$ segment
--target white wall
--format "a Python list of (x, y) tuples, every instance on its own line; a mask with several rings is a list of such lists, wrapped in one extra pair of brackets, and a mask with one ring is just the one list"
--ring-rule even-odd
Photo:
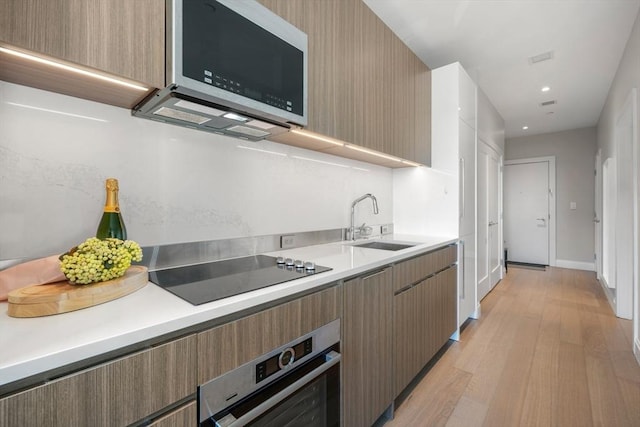
[[(587, 263), (592, 265), (594, 261), (594, 225), (593, 221), (595, 189), (594, 171), (596, 146), (596, 128), (585, 128), (576, 130), (507, 139), (505, 146), (505, 160), (552, 156), (556, 156), (556, 260), (577, 263)], [(576, 210), (570, 210), (570, 202), (576, 202)]]
[(119, 178), (120, 202), (129, 237), (143, 246), (347, 227), (349, 223), (350, 204), (358, 196), (370, 192), (378, 198), (380, 215), (373, 215), (370, 202), (357, 205), (356, 221), (377, 224), (393, 222), (392, 198), (393, 176), (391, 169), (267, 141), (255, 143), (131, 117), (128, 110), (0, 81), (0, 260), (31, 258), (59, 253), (95, 234), (105, 197), (104, 180), (108, 177)]

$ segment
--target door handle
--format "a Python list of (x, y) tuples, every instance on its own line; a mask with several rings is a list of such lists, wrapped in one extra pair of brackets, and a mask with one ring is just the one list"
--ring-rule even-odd
[(489, 221), (488, 225), (491, 226), (498, 225), (498, 222), (490, 221)]

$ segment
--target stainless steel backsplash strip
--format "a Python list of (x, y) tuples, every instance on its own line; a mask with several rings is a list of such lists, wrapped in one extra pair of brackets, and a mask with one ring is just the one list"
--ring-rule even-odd
[(343, 229), (326, 230), (294, 233), (283, 233), (271, 235), (218, 240), (182, 243), (143, 247), (143, 261), (139, 264), (147, 266), (150, 271), (179, 266), (195, 264), (252, 255), (279, 250), (281, 245), (280, 238), (284, 235), (295, 235), (295, 247), (300, 247), (341, 241), (343, 237)]

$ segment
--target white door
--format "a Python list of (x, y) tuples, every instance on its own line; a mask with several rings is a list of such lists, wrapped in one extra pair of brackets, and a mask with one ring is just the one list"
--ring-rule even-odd
[(502, 268), (501, 223), (500, 218), (501, 206), (500, 202), (502, 176), (501, 169), (501, 159), (495, 151), (491, 150), (488, 156), (488, 242), (490, 282), (491, 288), (495, 286), (501, 278)]
[(508, 251), (508, 261), (545, 265), (549, 265), (549, 222), (550, 218), (549, 199), (550, 190), (549, 181), (549, 163), (543, 160), (542, 162), (520, 163), (507, 163), (504, 168), (504, 222), (505, 246)]
[(477, 185), (477, 277), (478, 283), (477, 288), (479, 302), (491, 289), (489, 269), (489, 259), (488, 240), (489, 236), (488, 215), (488, 155), (484, 143), (479, 141), (478, 148), (477, 177), (478, 180)]
[(607, 287), (611, 289), (615, 289), (615, 240), (616, 200), (616, 169), (615, 158), (609, 157), (602, 163), (602, 187), (603, 191), (602, 198), (603, 202), (602, 211), (602, 279)]
[(633, 195), (634, 189), (633, 152), (635, 107), (634, 96), (630, 96), (617, 120), (615, 130), (616, 152), (616, 195), (615, 199), (616, 205), (615, 228), (615, 258), (616, 316), (632, 320), (633, 310), (634, 266), (634, 202)]
[(501, 179), (500, 166), (501, 162), (499, 154), (484, 142), (478, 141), (478, 154), (477, 175), (478, 179), (477, 190), (477, 258), (478, 302), (495, 286), (501, 276), (501, 262), (500, 201), (501, 190), (500, 185)]
[(602, 169), (601, 150), (598, 150), (596, 155), (595, 166), (595, 195), (594, 202), (595, 200), (594, 213), (594, 240), (595, 246), (594, 250), (595, 252), (594, 257), (596, 273), (596, 278), (601, 281), (602, 275), (602, 256), (603, 252), (602, 247), (602, 185)]

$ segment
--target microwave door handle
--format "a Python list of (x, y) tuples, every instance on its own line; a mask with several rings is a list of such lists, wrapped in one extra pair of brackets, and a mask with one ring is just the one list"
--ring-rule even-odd
[(332, 367), (340, 362), (341, 355), (335, 351), (331, 351), (325, 355), (327, 361), (317, 368), (302, 377), (259, 405), (255, 407), (228, 425), (227, 427), (238, 427), (243, 426), (264, 413), (281, 402), (289, 396), (297, 391)]

